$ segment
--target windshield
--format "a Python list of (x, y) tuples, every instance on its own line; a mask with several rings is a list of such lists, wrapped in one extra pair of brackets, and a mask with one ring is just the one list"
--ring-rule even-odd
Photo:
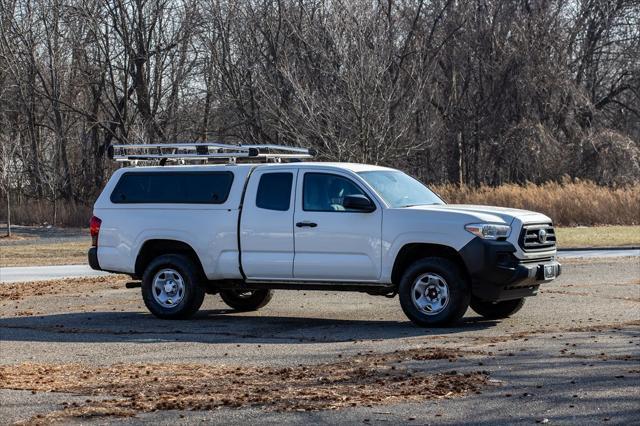
[(395, 170), (381, 170), (377, 171), (370, 171), (358, 173), (376, 192), (391, 208), (408, 207), (416, 205), (441, 204), (445, 204), (437, 195), (427, 188), (424, 184), (402, 172)]

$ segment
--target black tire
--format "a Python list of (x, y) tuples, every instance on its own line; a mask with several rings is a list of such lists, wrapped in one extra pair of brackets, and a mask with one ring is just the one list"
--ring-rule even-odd
[(257, 290), (252, 290), (248, 291), (240, 290), (221, 290), (220, 295), (223, 301), (230, 307), (238, 311), (255, 311), (267, 305), (273, 296), (272, 290), (262, 289)]
[[(141, 289), (144, 302), (149, 311), (158, 318), (167, 319), (187, 319), (194, 315), (199, 309), (203, 302), (205, 294), (205, 290), (201, 285), (202, 278), (199, 269), (189, 257), (177, 254), (168, 254), (159, 256), (150, 262), (143, 275)], [(154, 281), (159, 273), (164, 270), (172, 270), (176, 272), (181, 280), (183, 285), (183, 290), (182, 295), (178, 303), (173, 306), (163, 306), (159, 300), (154, 296), (154, 291), (158, 294), (157, 288), (154, 290)]]
[(518, 312), (523, 307), (525, 300), (525, 298), (511, 300), (499, 302), (495, 302), (483, 301), (474, 297), (470, 303), (471, 308), (477, 313), (487, 319), (504, 319)]
[[(447, 259), (435, 257), (429, 257), (417, 261), (410, 265), (403, 274), (398, 290), (401, 307), (408, 318), (417, 325), (423, 327), (448, 326), (456, 323), (463, 317), (469, 305), (470, 299), (470, 286), (459, 267), (453, 262)], [(446, 303), (439, 312), (427, 313), (417, 307), (413, 300), (414, 285), (420, 276), (428, 273), (435, 274), (443, 279), (448, 289), (448, 295)]]

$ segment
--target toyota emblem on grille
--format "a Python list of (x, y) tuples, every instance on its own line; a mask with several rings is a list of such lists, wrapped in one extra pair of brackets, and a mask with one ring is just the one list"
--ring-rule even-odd
[(538, 238), (539, 242), (544, 244), (547, 240), (547, 234), (546, 230), (542, 229), (538, 232)]

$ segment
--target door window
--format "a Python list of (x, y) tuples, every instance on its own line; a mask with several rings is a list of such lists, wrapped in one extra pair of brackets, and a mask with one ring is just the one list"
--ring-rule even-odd
[(306, 173), (304, 177), (303, 190), (303, 210), (308, 211), (330, 212), (341, 211), (354, 211), (356, 210), (345, 209), (343, 205), (343, 200), (346, 195), (366, 195), (357, 185), (350, 180), (344, 177), (332, 174), (322, 173)]
[(257, 192), (256, 203), (256, 207), (270, 210), (283, 211), (288, 211), (290, 206), (291, 193), (293, 177), (293, 173), (265, 173), (260, 178)]

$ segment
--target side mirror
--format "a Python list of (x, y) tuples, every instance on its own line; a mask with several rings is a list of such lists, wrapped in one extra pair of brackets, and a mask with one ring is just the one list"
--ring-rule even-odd
[(372, 201), (367, 197), (358, 193), (357, 195), (348, 195), (343, 198), (343, 202), (342, 204), (345, 209), (349, 209), (364, 212), (373, 212), (376, 208)]

